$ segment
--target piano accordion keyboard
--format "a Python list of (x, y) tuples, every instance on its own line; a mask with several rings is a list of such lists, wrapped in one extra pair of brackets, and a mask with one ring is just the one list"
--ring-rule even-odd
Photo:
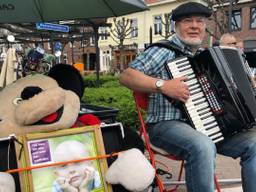
[(224, 139), (223, 135), (215, 117), (212, 111), (213, 111), (204, 93), (201, 85), (195, 74), (187, 57), (182, 57), (168, 63), (167, 64), (167, 70), (173, 78), (177, 78), (183, 76), (187, 76), (189, 79), (184, 82), (188, 85), (190, 92), (190, 96), (186, 103), (184, 104), (190, 119), (196, 130), (206, 135), (212, 139), (215, 144)]

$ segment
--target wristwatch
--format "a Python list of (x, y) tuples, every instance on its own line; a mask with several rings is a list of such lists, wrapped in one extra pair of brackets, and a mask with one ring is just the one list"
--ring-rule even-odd
[(160, 79), (158, 79), (155, 83), (155, 85), (157, 89), (161, 89), (161, 88), (164, 84), (164, 80)]

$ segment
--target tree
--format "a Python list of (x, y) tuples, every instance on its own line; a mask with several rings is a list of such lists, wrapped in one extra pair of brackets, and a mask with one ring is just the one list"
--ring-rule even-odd
[(124, 69), (124, 65), (125, 59), (124, 55), (125, 49), (124, 41), (131, 38), (131, 33), (135, 31), (137, 31), (137, 29), (132, 27), (132, 21), (131, 19), (127, 19), (124, 17), (120, 18), (122, 19), (118, 19), (114, 18), (113, 20), (114, 24), (112, 28), (111, 26), (110, 33), (112, 38), (117, 44), (117, 46), (120, 52), (120, 71), (123, 71)]
[(232, 31), (231, 26), (231, 24), (234, 25), (237, 23), (235, 17), (234, 18), (232, 12), (238, 2), (238, 0), (204, 0), (208, 5), (208, 6), (212, 11), (213, 13), (210, 19), (211, 20), (212, 20), (217, 29), (217, 30), (220, 34), (221, 35), (225, 33), (230, 32)]
[(175, 33), (172, 28), (172, 23), (173, 25), (171, 18), (171, 13), (165, 13), (164, 16), (164, 20), (162, 17), (161, 21), (162, 25), (163, 25), (165, 30), (164, 29), (164, 33), (163, 35), (161, 34), (162, 37), (164, 37), (164, 39), (168, 39), (173, 33)]

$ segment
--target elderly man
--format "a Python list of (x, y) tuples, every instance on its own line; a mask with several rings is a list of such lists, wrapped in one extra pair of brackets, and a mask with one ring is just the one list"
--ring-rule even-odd
[(236, 47), (242, 51), (243, 53), (244, 51), (244, 44), (243, 40), (238, 40), (236, 46)]
[[(166, 62), (174, 59), (178, 56), (175, 51), (162, 47), (152, 46), (137, 57), (121, 75), (120, 82), (127, 87), (133, 90), (150, 93), (148, 111), (148, 115), (146, 120), (151, 143), (163, 149), (171, 154), (178, 156), (186, 161), (185, 168), (186, 174), (185, 178), (188, 191), (193, 192), (214, 192), (214, 172), (216, 153), (216, 146), (210, 138), (194, 129), (187, 123), (186, 116), (173, 102), (169, 102), (170, 99), (174, 101), (186, 102), (190, 96), (190, 92), (188, 86), (183, 82), (188, 78), (184, 76), (179, 78), (169, 79), (168, 74), (164, 66)], [(169, 43), (176, 46), (182, 51), (184, 55), (193, 55), (201, 44), (205, 35), (206, 24), (206, 20), (211, 14), (210, 10), (203, 5), (195, 2), (188, 2), (177, 7), (172, 14), (172, 19), (175, 23), (176, 34), (169, 38)], [(235, 158), (241, 157), (242, 174), (244, 191), (249, 192), (255, 192), (256, 186), (255, 177), (256, 179), (256, 132), (251, 130), (236, 135), (226, 140), (219, 146), (218, 150), (221, 154)]]
[(237, 41), (235, 37), (234, 35), (233, 37), (233, 35), (229, 33), (226, 33), (222, 35), (220, 39), (220, 45), (224, 46), (237, 47)]

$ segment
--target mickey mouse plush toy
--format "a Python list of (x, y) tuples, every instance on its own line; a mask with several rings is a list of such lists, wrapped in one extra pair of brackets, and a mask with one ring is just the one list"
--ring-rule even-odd
[[(92, 114), (79, 116), (80, 106), (80, 99), (84, 92), (84, 88), (83, 79), (78, 71), (70, 65), (62, 64), (58, 64), (51, 69), (48, 76), (39, 74), (25, 77), (5, 87), (0, 93), (0, 140), (10, 137), (11, 134), (20, 135), (29, 133), (55, 131), (55, 130), (86, 125), (101, 124), (100, 120)], [(154, 170), (142, 153), (135, 150), (128, 150), (123, 155), (124, 158), (119, 158), (110, 166), (106, 176), (107, 180), (112, 184), (120, 184), (125, 187), (115, 191), (123, 192), (127, 190), (132, 191), (139, 191), (148, 186), (152, 181), (154, 177)], [(8, 151), (8, 144), (7, 147), (0, 142), (0, 171), (17, 168), (15, 153), (7, 157)], [(0, 191), (7, 192), (20, 191), (19, 184), (18, 174), (14, 175), (15, 180), (16, 190), (11, 176), (5, 173), (0, 173)], [(125, 137), (119, 150), (133, 148), (135, 144), (128, 146), (127, 144), (123, 147), (127, 137)], [(129, 158), (138, 162), (130, 163), (126, 161)], [(136, 138), (129, 138), (131, 144)], [(136, 174), (137, 170), (141, 170), (142, 174)]]

